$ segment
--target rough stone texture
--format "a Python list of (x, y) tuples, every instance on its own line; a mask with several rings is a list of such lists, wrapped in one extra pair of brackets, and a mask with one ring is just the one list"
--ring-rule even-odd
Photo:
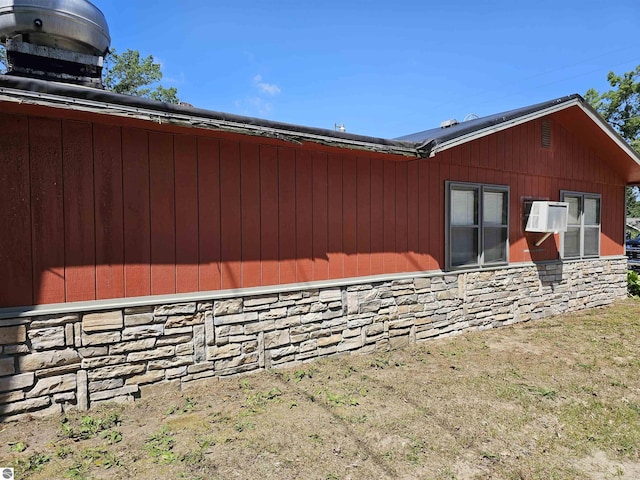
[(116, 330), (121, 330), (124, 324), (122, 311), (119, 310), (115, 311), (87, 314), (82, 317), (82, 330), (85, 332), (96, 332)]
[(35, 329), (30, 329), (28, 335), (32, 348), (36, 350), (45, 350), (47, 349), (66, 346), (65, 335), (65, 326), (56, 326), (54, 327)]
[(35, 353), (18, 357), (18, 370), (24, 372), (72, 364), (80, 361), (80, 356), (76, 350), (68, 348), (64, 350), (54, 350)]
[(69, 408), (88, 409), (92, 403), (105, 401), (128, 402), (139, 393), (139, 385), (146, 385), (142, 394), (154, 385), (183, 385), (201, 378), (239, 374), (263, 368), (292, 366), (328, 355), (374, 352), (436, 337), (452, 335), (466, 329), (487, 329), (542, 318), (550, 315), (605, 305), (626, 296), (626, 259), (615, 257), (595, 260), (508, 267), (493, 270), (442, 274), (336, 287), (176, 304), (134, 307), (106, 312), (82, 312), (78, 314), (9, 319), (0, 328), (0, 399), (2, 419), (16, 420), (28, 415), (48, 415)]
[(34, 384), (35, 379), (35, 375), (32, 371), (31, 373), (26, 373), (14, 375), (9, 376), (0, 378), (0, 392), (15, 390), (19, 390), (24, 389), (30, 387)]
[(12, 355), (7, 357), (0, 357), (0, 376), (11, 375), (15, 373), (15, 359)]
[(23, 343), (26, 341), (26, 327), (23, 325), (16, 325), (18, 326), (2, 327), (0, 329), (0, 345), (10, 345), (14, 344)]
[(76, 374), (68, 374), (59, 376), (42, 378), (36, 384), (27, 394), (27, 398), (39, 397), (65, 391), (74, 390), (76, 389)]

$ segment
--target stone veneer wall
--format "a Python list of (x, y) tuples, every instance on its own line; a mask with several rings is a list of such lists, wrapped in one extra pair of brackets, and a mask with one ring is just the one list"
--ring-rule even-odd
[(140, 386), (169, 381), (177, 383), (274, 367), (284, 367), (326, 356), (343, 353), (367, 353), (450, 334), (473, 328), (481, 329), (538, 319), (549, 315), (604, 305), (626, 296), (626, 258), (616, 258), (511, 267), (488, 271), (441, 274), (377, 282), (194, 302), (42, 316), (24, 317), (0, 320), (0, 420), (19, 419), (29, 415), (50, 415), (71, 408), (86, 409), (103, 401), (127, 401), (140, 394)]

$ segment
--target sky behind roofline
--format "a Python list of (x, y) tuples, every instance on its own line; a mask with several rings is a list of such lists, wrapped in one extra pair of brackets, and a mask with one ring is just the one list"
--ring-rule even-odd
[(455, 118), (461, 121), (469, 114), (484, 116), (575, 93), (584, 94), (588, 88), (609, 89), (606, 77), (610, 69), (622, 74), (640, 64), (636, 27), (640, 16), (640, 1), (618, 0), (614, 8), (603, 1), (545, 0), (516, 2), (499, 0), (457, 2), (353, 0), (314, 2), (299, 0), (239, 0), (231, 2), (204, 0), (91, 0), (106, 16), (114, 46), (119, 52), (131, 48), (155, 57), (162, 65), (165, 86), (177, 86), (180, 98), (196, 107), (314, 127), (332, 129), (343, 122), (348, 133), (392, 138), (436, 127), (445, 119)]

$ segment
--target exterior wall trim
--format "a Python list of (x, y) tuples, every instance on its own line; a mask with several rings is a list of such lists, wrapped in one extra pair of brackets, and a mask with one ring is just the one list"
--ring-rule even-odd
[(79, 302), (73, 302), (4, 308), (0, 309), (0, 327), (3, 319), (28, 317), (66, 313), (75, 313), (89, 310), (94, 311), (99, 311), (140, 306), (151, 306), (164, 304), (218, 300), (246, 296), (265, 295), (316, 289), (322, 289), (344, 287), (366, 283), (374, 283), (403, 280), (413, 278), (430, 278), (450, 274), (454, 275), (466, 273), (514, 269), (537, 265), (545, 265), (566, 264), (594, 260), (626, 260), (626, 256), (622, 255), (602, 256), (596, 258), (553, 260), (538, 262), (514, 262), (507, 265), (499, 265), (482, 268), (460, 268), (449, 272), (440, 270), (423, 272), (408, 272), (312, 282), (285, 284), (259, 287), (198, 292), (182, 294), (158, 295)]
[(235, 296), (225, 299), (120, 308), (106, 311), (88, 310), (6, 320), (0, 329), (0, 421), (55, 415), (70, 410), (86, 410), (103, 402), (129, 402), (148, 393), (148, 387), (179, 388), (194, 381), (276, 368), (291, 368), (329, 356), (351, 354), (369, 354), (435, 338), (455, 335), (467, 330), (482, 330), (531, 321), (558, 314), (607, 305), (626, 296), (626, 258), (615, 258), (541, 264), (481, 271), (448, 273), (380, 282), (364, 282), (335, 288), (309, 289), (273, 294)]

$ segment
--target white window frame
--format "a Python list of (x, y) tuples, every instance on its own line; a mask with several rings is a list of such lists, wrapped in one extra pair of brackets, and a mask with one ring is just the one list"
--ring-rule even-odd
[[(580, 199), (579, 206), (580, 209), (579, 214), (579, 224), (569, 224), (567, 228), (579, 228), (579, 251), (577, 255), (567, 255), (565, 252), (565, 238), (566, 232), (563, 232), (560, 237), (560, 254), (562, 259), (571, 259), (594, 258), (600, 257), (601, 247), (602, 202), (600, 194), (565, 190), (560, 190), (560, 197), (561, 201), (565, 201), (566, 197), (576, 197)], [(597, 200), (598, 204), (598, 212), (597, 224), (585, 225), (585, 199)], [(586, 229), (597, 229), (597, 253), (593, 253), (585, 254), (584, 243), (585, 245), (585, 233)]]
[[(445, 229), (445, 260), (447, 270), (456, 270), (472, 268), (484, 268), (509, 264), (510, 193), (509, 185), (500, 185), (447, 181), (445, 186), (446, 196)], [(475, 191), (476, 195), (477, 223), (463, 226), (453, 226), (451, 220), (452, 212), (451, 206), (452, 200), (452, 194), (454, 190)], [(475, 262), (453, 265), (453, 244), (451, 240), (454, 235), (453, 229), (466, 228), (477, 229), (477, 257)], [(505, 250), (505, 258), (497, 261), (485, 261), (485, 230), (489, 227), (506, 229)], [(502, 214), (506, 219), (506, 223), (494, 224), (484, 221), (484, 192), (502, 193), (506, 195)]]

